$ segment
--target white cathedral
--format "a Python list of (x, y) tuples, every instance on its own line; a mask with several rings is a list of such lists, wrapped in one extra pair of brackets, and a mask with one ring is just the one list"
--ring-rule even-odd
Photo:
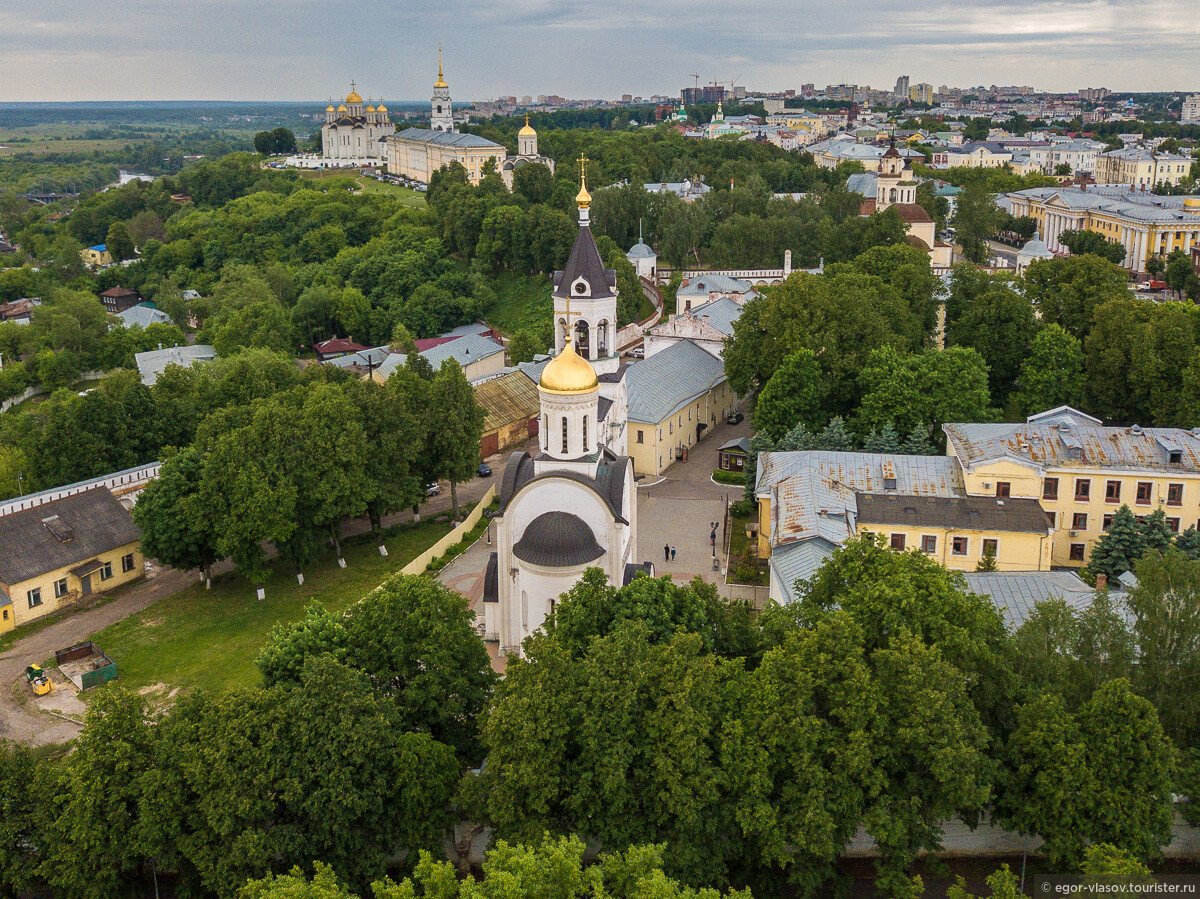
[(556, 321), (556, 356), (543, 368), (539, 381), (541, 446), (537, 456), (521, 451), (511, 455), (503, 475), (496, 517), (496, 551), (491, 555), (484, 580), (485, 634), (499, 640), (500, 653), (519, 652), (523, 640), (541, 626), (562, 594), (572, 588), (587, 567), (600, 567), (611, 585), (625, 585), (641, 570), (653, 576), (653, 564), (639, 561), (637, 549), (637, 500), (632, 461), (624, 452), (624, 385), (613, 343), (617, 298), (615, 271), (604, 267), (589, 225), (590, 198), (584, 174), (578, 198), (579, 231), (564, 270), (555, 273), (553, 294)]
[(396, 131), (384, 102), (366, 104), (352, 82), (350, 94), (335, 108), (331, 101), (325, 111), (325, 120), (322, 126), (322, 159), (346, 165), (380, 165), (386, 162), (386, 138)]

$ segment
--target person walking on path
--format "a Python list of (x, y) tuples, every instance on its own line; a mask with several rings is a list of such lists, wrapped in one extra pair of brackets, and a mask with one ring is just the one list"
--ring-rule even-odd
[(675, 561), (676, 555), (676, 549), (674, 546), (670, 546), (670, 559), (672, 562)]
[(670, 561), (671, 554), (669, 544), (664, 544), (664, 562)]

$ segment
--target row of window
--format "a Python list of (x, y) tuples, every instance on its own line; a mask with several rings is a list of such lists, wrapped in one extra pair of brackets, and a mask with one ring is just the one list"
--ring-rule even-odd
[[(561, 451), (563, 455), (568, 454), (568, 418), (564, 415), (561, 419)], [(588, 419), (586, 415), (582, 419), (582, 440), (584, 453), (589, 452)], [(548, 453), (550, 438), (550, 430), (549, 415), (544, 415), (543, 429), (544, 435), (544, 448)]]
[[(42, 591), (40, 587), (27, 590), (27, 602), (30, 610), (43, 604)], [(56, 599), (63, 597), (69, 592), (67, 578), (63, 577), (55, 581), (53, 585), (53, 592)], [(134, 556), (131, 552), (121, 557), (121, 571), (126, 574), (134, 569)], [(99, 570), (100, 581), (107, 581), (113, 577), (113, 567), (112, 562), (106, 562)]]
[[(951, 554), (955, 556), (968, 556), (970, 552), (970, 538), (963, 536), (952, 536), (951, 541)], [(998, 540), (994, 538), (982, 538), (982, 557), (998, 558)], [(921, 535), (921, 552), (928, 554), (937, 554), (937, 535)], [(906, 549), (906, 535), (902, 533), (891, 533), (890, 538), (890, 545), (892, 549), (902, 551)]]
[[(1135, 505), (1148, 505), (1152, 503), (1154, 486), (1153, 482), (1138, 481), (1135, 490)], [(1074, 482), (1074, 500), (1079, 501), (1091, 501), (1091, 478), (1076, 478)], [(1184, 483), (1168, 483), (1166, 504), (1170, 506), (1183, 506)], [(1119, 504), (1121, 500), (1122, 482), (1118, 480), (1108, 480), (1105, 484), (1105, 502)], [(1059, 478), (1046, 477), (1043, 484), (1043, 500), (1053, 501), (1059, 499)], [(1010, 495), (1011, 487), (1009, 482), (998, 482), (996, 486), (996, 497), (1006, 497)]]

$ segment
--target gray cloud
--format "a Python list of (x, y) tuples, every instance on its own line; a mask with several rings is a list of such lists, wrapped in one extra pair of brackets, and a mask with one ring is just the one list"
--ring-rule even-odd
[(654, 0), (502, 0), (333, 0), (3, 0), (0, 17), (0, 100), (211, 98), (218, 99), (318, 99), (343, 93), (352, 78), (364, 93), (393, 100), (424, 98), (430, 90), (437, 42), (445, 45), (447, 76), (457, 99), (484, 98), (502, 93), (580, 96), (674, 93), (700, 71), (702, 82), (735, 78), (751, 87), (780, 88), (845, 81), (888, 87), (902, 71), (916, 80), (954, 84), (1027, 83), (1058, 91), (1099, 84), (1129, 90), (1200, 88), (1200, 33), (1193, 0), (861, 0), (849, 4), (816, 0)]

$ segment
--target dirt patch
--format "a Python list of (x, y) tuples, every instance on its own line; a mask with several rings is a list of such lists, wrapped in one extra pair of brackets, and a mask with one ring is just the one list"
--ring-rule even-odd
[(165, 619), (161, 617), (146, 617), (141, 620), (141, 626), (148, 628), (153, 628), (158, 627), (164, 624)]
[(172, 687), (167, 684), (160, 682), (142, 687), (137, 690), (138, 694), (146, 699), (150, 707), (157, 711), (164, 711), (171, 707), (180, 692), (180, 687)]

